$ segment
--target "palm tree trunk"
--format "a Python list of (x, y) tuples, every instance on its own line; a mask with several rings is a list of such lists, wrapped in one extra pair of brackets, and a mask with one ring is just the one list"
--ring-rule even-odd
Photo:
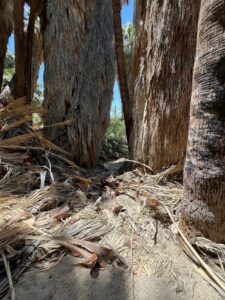
[(46, 132), (56, 144), (73, 153), (75, 161), (82, 166), (90, 167), (94, 166), (99, 154), (104, 136), (109, 123), (110, 115), (110, 109), (113, 91), (113, 87), (115, 76), (115, 55), (113, 47), (113, 25), (111, 5), (111, 0), (89, 0), (77, 1), (71, 0), (65, 1), (49, 0), (47, 7), (47, 23), (44, 36), (44, 45), (45, 67), (44, 79), (45, 87), (45, 98), (44, 105), (48, 110), (47, 126), (67, 120), (72, 120), (71, 124), (62, 128), (49, 127)]
[(42, 64), (43, 58), (43, 49), (42, 36), (43, 30), (42, 32), (41, 23), (39, 29), (35, 28), (35, 22), (38, 16), (39, 16), (43, 22), (44, 0), (35, 1), (37, 0), (27, 0), (27, 2), (30, 6), (30, 11), (29, 20), (26, 37), (26, 93), (28, 102), (31, 102), (36, 86), (37, 82), (38, 74), (40, 67), (41, 62)]
[(36, 89), (37, 83), (38, 78), (39, 74), (40, 67), (43, 62), (43, 37), (41, 32), (40, 31), (36, 31), (33, 37), (32, 55), (31, 68), (31, 97), (33, 97), (33, 95)]
[(121, 0), (112, 0), (113, 19), (114, 29), (115, 43), (117, 62), (117, 67), (119, 83), (121, 99), (123, 107), (123, 111), (126, 128), (126, 132), (128, 143), (129, 144), (131, 126), (132, 122), (132, 110), (129, 92), (128, 85), (127, 76), (126, 63), (124, 51), (123, 36), (122, 28), (121, 13)]
[(192, 76), (196, 46), (197, 26), (200, 4), (200, 0), (172, 0), (168, 1), (150, 0), (137, 0), (135, 10), (135, 30), (136, 34), (133, 59), (134, 80), (135, 84), (133, 111), (133, 122), (131, 138), (131, 155), (133, 159), (139, 160), (149, 165), (154, 171), (158, 171), (167, 166), (178, 163), (185, 154), (187, 138), (191, 92)]
[(195, 235), (202, 235), (217, 242), (225, 242), (225, 19), (225, 0), (202, 0), (198, 32), (197, 52), (195, 61), (191, 105), (191, 111), (187, 153), (184, 176), (184, 193), (182, 207), (182, 215), (180, 225), (186, 232)]
[(16, 73), (15, 77), (16, 83), (16, 96), (17, 98), (24, 97), (26, 94), (26, 41), (24, 29), (24, 23), (23, 19), (24, 15), (24, 5), (25, 1), (23, 0), (14, 0), (14, 23), (15, 45), (15, 65)]
[[(43, 52), (42, 33), (38, 31), (34, 33), (33, 41), (32, 54), (31, 75), (31, 96), (33, 97), (37, 84), (38, 77), (41, 63), (43, 62)], [(16, 90), (15, 84), (16, 86), (15, 79), (15, 74), (7, 86), (5, 86), (0, 95), (0, 98), (10, 98), (8, 97), (16, 98), (16, 93), (15, 88)]]
[(32, 98), (32, 57), (34, 33), (35, 25), (35, 20), (36, 16), (34, 10), (34, 9), (31, 5), (30, 10), (29, 21), (27, 30), (26, 41), (26, 58), (27, 56), (26, 63), (26, 89), (27, 101), (30, 102), (31, 102)]
[(2, 0), (0, 3), (0, 52), (0, 92), (2, 88), (2, 83), (4, 70), (4, 66), (7, 49), (8, 40), (13, 28), (12, 15), (12, 1), (10, 0)]

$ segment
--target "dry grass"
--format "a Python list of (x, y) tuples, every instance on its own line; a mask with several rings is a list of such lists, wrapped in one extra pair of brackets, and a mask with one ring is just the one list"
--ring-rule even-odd
[[(35, 132), (26, 124), (24, 133), (1, 141), (0, 150), (1, 161), (0, 168), (0, 297), (4, 295), (9, 288), (14, 296), (13, 283), (17, 281), (19, 277), (32, 263), (46, 271), (55, 266), (67, 253), (82, 257), (80, 265), (93, 269), (97, 263), (102, 267), (106, 267), (107, 263), (117, 262), (125, 268), (130, 268), (133, 274), (146, 273), (150, 276), (156, 277), (164, 275), (169, 277), (176, 273), (186, 272), (177, 259), (177, 249), (173, 242), (176, 234), (181, 246), (196, 263), (202, 267), (201, 276), (219, 291), (224, 290), (224, 268), (225, 262), (224, 245), (215, 244), (204, 239), (196, 239), (193, 243), (197, 249), (207, 257), (209, 265), (205, 263), (185, 238), (177, 230), (176, 224), (179, 218), (179, 207), (182, 194), (182, 187), (179, 183), (166, 181), (166, 177), (173, 172), (174, 168), (159, 174), (151, 175), (137, 169), (116, 177), (111, 176), (99, 169), (88, 175), (77, 171), (76, 165), (68, 158), (67, 153), (63, 152), (43, 137), (39, 131)], [(4, 110), (0, 112), (1, 125), (7, 122), (14, 124), (18, 112), (15, 108), (14, 113), (10, 110), (10, 119)], [(41, 163), (31, 159), (37, 153)], [(20, 108), (20, 114), (24, 113), (22, 118), (26, 118), (25, 109)], [(10, 103), (12, 108), (15, 103)], [(28, 105), (21, 101), (22, 105)]]
[[(36, 167), (30, 168), (29, 174), (12, 166), (5, 175), (1, 185), (0, 210), (0, 248), (10, 266), (10, 273), (14, 283), (20, 274), (25, 271), (28, 266), (34, 264), (43, 269), (48, 270), (56, 265), (66, 253), (75, 254), (83, 258), (80, 264), (93, 269), (97, 261), (103, 268), (108, 263), (117, 260), (125, 267), (129, 267), (134, 274), (146, 273), (150, 276), (156, 277), (164, 275), (169, 276), (175, 272), (184, 272), (179, 266), (176, 253), (171, 253), (171, 248), (164, 249), (165, 245), (174, 243), (172, 238), (173, 234), (171, 230), (174, 220), (178, 220), (179, 205), (182, 194), (182, 186), (177, 183), (156, 184), (154, 175), (145, 174), (137, 169), (119, 176), (105, 178), (101, 171), (90, 178), (85, 178), (73, 174), (69, 174), (67, 169), (62, 173), (52, 164), (52, 172), (56, 182), (51, 185), (50, 174), (43, 188), (39, 188), (41, 179), (40, 171), (45, 171), (40, 166), (37, 173)], [(222, 282), (224, 259), (224, 247), (198, 239), (195, 243), (202, 251), (219, 255), (219, 268), (211, 272)], [(4, 294), (9, 287), (8, 277), (4, 271), (1, 275), (3, 279), (0, 283), (0, 295)], [(212, 285), (217, 286), (207, 273), (203, 272), (204, 277)], [(155, 201), (162, 203), (156, 210), (152, 205)], [(103, 179), (106, 187), (106, 192), (102, 192), (101, 183)], [(102, 257), (98, 252), (107, 249), (107, 255)], [(3, 257), (0, 261), (1, 270), (5, 269)], [(24, 188), (26, 182), (31, 186), (28, 190)], [(172, 222), (167, 212), (172, 212)], [(180, 243), (183, 249), (187, 250), (185, 244)], [(87, 240), (93, 243), (85, 244)]]

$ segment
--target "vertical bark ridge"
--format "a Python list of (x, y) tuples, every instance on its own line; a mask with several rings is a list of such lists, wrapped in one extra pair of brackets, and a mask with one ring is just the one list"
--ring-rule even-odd
[(123, 34), (122, 28), (121, 11), (121, 0), (112, 0), (113, 21), (114, 27), (115, 46), (117, 59), (117, 67), (119, 83), (121, 99), (123, 108), (123, 113), (125, 122), (127, 139), (129, 144), (130, 133), (132, 120), (132, 114), (131, 103), (128, 85), (126, 65), (125, 55), (124, 51)]
[(26, 94), (26, 41), (24, 29), (24, 5), (25, 1), (23, 0), (14, 0), (14, 9), (13, 13), (14, 19), (14, 23), (15, 45), (15, 67), (16, 71), (15, 75), (16, 87), (16, 97), (19, 98), (24, 97)]
[(45, 101), (44, 105), (48, 108), (49, 113), (47, 123), (52, 124), (66, 120), (73, 119), (73, 124), (67, 127), (60, 129), (49, 128), (46, 133), (59, 145), (65, 149), (72, 152), (77, 163), (84, 166), (90, 167), (95, 165), (107, 127), (109, 123), (111, 102), (112, 98), (115, 75), (115, 56), (113, 48), (113, 24), (111, 6), (111, 0), (102, 1), (100, 0), (87, 0), (83, 1), (73, 0), (65, 1), (53, 0), (49, 0), (47, 6), (47, 24), (44, 36), (45, 74), (44, 73), (45, 89)]
[(188, 232), (187, 228), (191, 228), (194, 234), (199, 234), (209, 238), (217, 242), (225, 242), (225, 4), (224, 0), (202, 0), (198, 32), (198, 40), (194, 71), (189, 134), (184, 176), (184, 193), (182, 207), (182, 216), (180, 225)]
[(136, 0), (136, 13), (135, 24), (137, 37), (135, 42), (134, 57), (134, 67), (135, 81), (133, 119), (134, 123), (132, 133), (132, 157), (148, 164), (156, 171), (168, 165), (175, 164), (182, 159), (186, 148), (191, 92), (192, 75), (196, 46), (197, 24), (199, 11), (200, 1), (192, 0), (188, 1), (184, 0), (179, 1), (173, 0), (157, 1), (159, 0)]
[(4, 65), (6, 56), (8, 40), (13, 28), (13, 20), (12, 22), (13, 16), (12, 18), (13, 12), (13, 5), (12, 0), (1, 0), (0, 3), (0, 16), (1, 14), (0, 21), (0, 92), (2, 88), (2, 84), (4, 69)]

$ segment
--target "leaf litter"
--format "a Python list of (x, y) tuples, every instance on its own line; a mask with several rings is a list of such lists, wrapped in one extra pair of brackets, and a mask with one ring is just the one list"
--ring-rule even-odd
[[(169, 180), (169, 175), (174, 174), (175, 166), (159, 174), (154, 174), (143, 164), (136, 164), (133, 170), (125, 172), (121, 175), (115, 174), (102, 167), (92, 170), (88, 173), (74, 163), (70, 154), (48, 141), (40, 128), (33, 129), (30, 122), (33, 113), (45, 114), (44, 109), (26, 103), (25, 99), (19, 99), (16, 105), (14, 100), (10, 100), (8, 106), (0, 111), (0, 131), (3, 135), (1, 139), (0, 154), (0, 298), (9, 290), (13, 300), (15, 296), (14, 284), (26, 270), (32, 266), (36, 266), (43, 270), (48, 270), (59, 264), (65, 255), (80, 257), (79, 266), (88, 268), (92, 271), (97, 267), (106, 268), (110, 265), (116, 268), (127, 268), (135, 275), (146, 274), (157, 278), (161, 276), (176, 277), (182, 272), (189, 274), (189, 270), (182, 269), (177, 260), (177, 252), (171, 253), (171, 249), (167, 249), (168, 240), (175, 248), (178, 243), (196, 265), (201, 276), (221, 294), (225, 292), (224, 286), (225, 282), (224, 268), (225, 264), (224, 245), (216, 244), (202, 238), (197, 238), (189, 243), (177, 227), (179, 216), (180, 201), (182, 196), (182, 185), (174, 180)], [(17, 127), (24, 130), (16, 132)], [(67, 126), (67, 121), (62, 126)]]

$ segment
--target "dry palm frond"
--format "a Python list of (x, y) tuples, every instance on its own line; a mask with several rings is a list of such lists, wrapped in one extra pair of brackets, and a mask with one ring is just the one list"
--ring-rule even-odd
[(1, 132), (6, 132), (18, 127), (19, 127), (28, 122), (32, 120), (32, 116), (28, 116), (30, 115), (26, 116), (23, 118), (11, 124), (1, 128), (0, 131)]
[[(0, 157), (5, 160), (12, 163), (24, 164), (27, 160), (31, 159), (29, 155), (29, 151), (48, 151), (52, 155), (57, 157), (64, 161), (70, 165), (74, 168), (81, 171), (82, 169), (75, 164), (72, 160), (74, 155), (62, 149), (50, 141), (45, 137), (40, 129), (37, 131), (33, 130), (31, 125), (32, 117), (34, 113), (41, 115), (45, 114), (46, 110), (42, 107), (38, 106), (34, 104), (30, 104), (26, 102), (26, 98), (22, 98), (15, 101), (11, 98), (7, 100), (7, 105), (0, 112), (0, 133), (10, 133), (8, 138), (1, 139), (0, 150)], [(57, 127), (67, 126), (71, 124), (72, 120), (67, 120), (67, 121), (51, 125)], [(23, 129), (20, 131), (16, 130), (21, 128)], [(26, 154), (20, 153), (22, 152), (26, 152)], [(61, 156), (57, 155), (61, 153)]]
[(200, 265), (202, 269), (205, 273), (204, 275), (214, 282), (215, 284), (216, 289), (224, 296), (225, 296), (225, 280), (219, 276), (211, 269), (209, 265), (207, 265), (190, 243), (185, 236), (176, 223), (172, 215), (167, 207), (162, 203), (172, 221), (176, 227), (177, 230), (180, 236), (179, 240), (180, 244), (183, 249), (193, 260), (195, 262), (199, 265)]
[(214, 254), (216, 255), (219, 254), (223, 256), (225, 255), (225, 246), (224, 244), (220, 244), (213, 242), (212, 241), (202, 237), (196, 237), (192, 242), (192, 244), (201, 249), (205, 251), (203, 252)]
[(29, 115), (31, 116), (33, 113), (37, 113), (41, 115), (45, 114), (46, 112), (46, 110), (42, 107), (38, 106), (34, 104), (30, 104), (26, 103), (26, 98), (21, 98), (16, 100), (10, 99), (8, 99), (8, 104), (0, 113), (0, 124), (1, 124), (11, 119), (16, 118), (20, 119), (25, 117)]

